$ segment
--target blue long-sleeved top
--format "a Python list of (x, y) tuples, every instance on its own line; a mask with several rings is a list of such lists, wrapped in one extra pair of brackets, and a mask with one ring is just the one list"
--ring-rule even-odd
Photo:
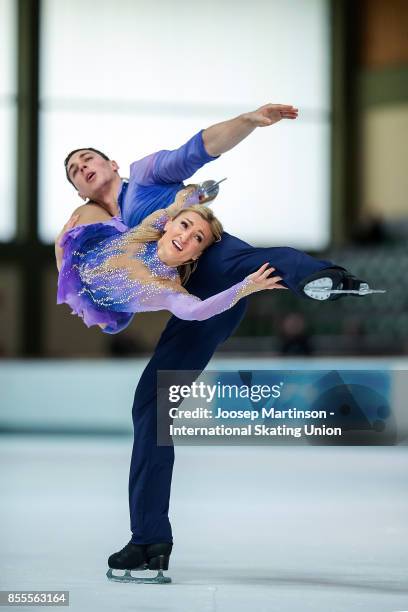
[(205, 164), (217, 158), (208, 154), (205, 149), (201, 130), (187, 142), (179, 148), (171, 151), (161, 150), (132, 163), (130, 169), (129, 183), (123, 182), (118, 198), (123, 223), (129, 227), (134, 227), (140, 224), (148, 215), (157, 210), (165, 208), (173, 202), (177, 193), (183, 186), (183, 181), (187, 179)]

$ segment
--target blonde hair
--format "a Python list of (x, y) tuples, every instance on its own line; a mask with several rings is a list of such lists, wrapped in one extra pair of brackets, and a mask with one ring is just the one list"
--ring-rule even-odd
[[(164, 235), (164, 230), (160, 230), (154, 227), (154, 222), (164, 215), (168, 215), (169, 220), (174, 220), (180, 215), (186, 212), (192, 212), (196, 213), (209, 224), (212, 235), (212, 240), (208, 246), (221, 240), (223, 229), (221, 222), (216, 217), (211, 209), (201, 204), (195, 204), (181, 209), (172, 214), (168, 209), (162, 209), (157, 211), (145, 219), (144, 222), (133, 231), (132, 241), (140, 243), (157, 241)], [(198, 261), (187, 262), (177, 267), (181, 279), (181, 283), (185, 284), (196, 268)]]

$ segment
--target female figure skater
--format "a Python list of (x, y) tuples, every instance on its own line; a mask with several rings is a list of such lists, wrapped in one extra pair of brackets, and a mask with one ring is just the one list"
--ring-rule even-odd
[(267, 263), (232, 287), (202, 301), (187, 291), (182, 285), (189, 277), (191, 269), (203, 251), (214, 242), (220, 242), (223, 228), (210, 209), (199, 203), (198, 190), (191, 186), (179, 192), (174, 203), (166, 209), (156, 211), (150, 215), (137, 227), (129, 229), (116, 217), (112, 217), (98, 205), (86, 204), (65, 230), (56, 247), (56, 254), (59, 277), (57, 302), (70, 304), (74, 314), (81, 316), (87, 326), (98, 325), (107, 333), (117, 333), (127, 326), (136, 312), (147, 311), (168, 310), (181, 319), (190, 320), (205, 320), (234, 306), (239, 299), (254, 292), (266, 289), (286, 288), (279, 284), (280, 276), (270, 276), (274, 269)]

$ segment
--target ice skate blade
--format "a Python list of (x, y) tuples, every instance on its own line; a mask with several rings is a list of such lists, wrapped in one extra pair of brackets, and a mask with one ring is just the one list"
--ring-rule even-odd
[(325, 300), (329, 299), (331, 295), (356, 295), (363, 296), (378, 293), (386, 293), (386, 290), (372, 290), (367, 283), (361, 283), (360, 288), (352, 290), (352, 289), (347, 290), (343, 289), (332, 289), (333, 284), (332, 279), (326, 277), (321, 278), (306, 284), (303, 290), (308, 297), (318, 300)]
[(205, 181), (198, 186), (199, 201), (202, 204), (209, 202), (215, 199), (219, 192), (219, 186), (222, 182), (226, 180), (226, 177), (221, 180), (217, 182), (213, 180), (209, 180)]
[[(109, 580), (126, 583), (153, 584), (168, 584), (172, 582), (171, 578), (163, 575), (163, 571), (160, 569), (155, 577), (136, 577), (131, 575), (131, 570), (124, 570), (125, 573), (122, 575), (117, 575), (113, 574), (112, 568), (109, 568), (106, 575)], [(148, 568), (140, 568), (134, 571), (142, 571)]]
[(381, 290), (365, 289), (363, 288), (359, 290), (330, 290), (330, 294), (351, 294), (363, 296), (363, 295), (376, 294), (381, 294), (386, 293), (386, 290)]

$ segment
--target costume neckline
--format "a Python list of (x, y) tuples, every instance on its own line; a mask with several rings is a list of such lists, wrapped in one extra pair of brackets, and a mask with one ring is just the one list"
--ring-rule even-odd
[(178, 272), (177, 267), (170, 266), (161, 260), (158, 255), (158, 245), (157, 241), (150, 241), (145, 243), (145, 247), (142, 259), (149, 268), (153, 276), (176, 277), (179, 275)]

